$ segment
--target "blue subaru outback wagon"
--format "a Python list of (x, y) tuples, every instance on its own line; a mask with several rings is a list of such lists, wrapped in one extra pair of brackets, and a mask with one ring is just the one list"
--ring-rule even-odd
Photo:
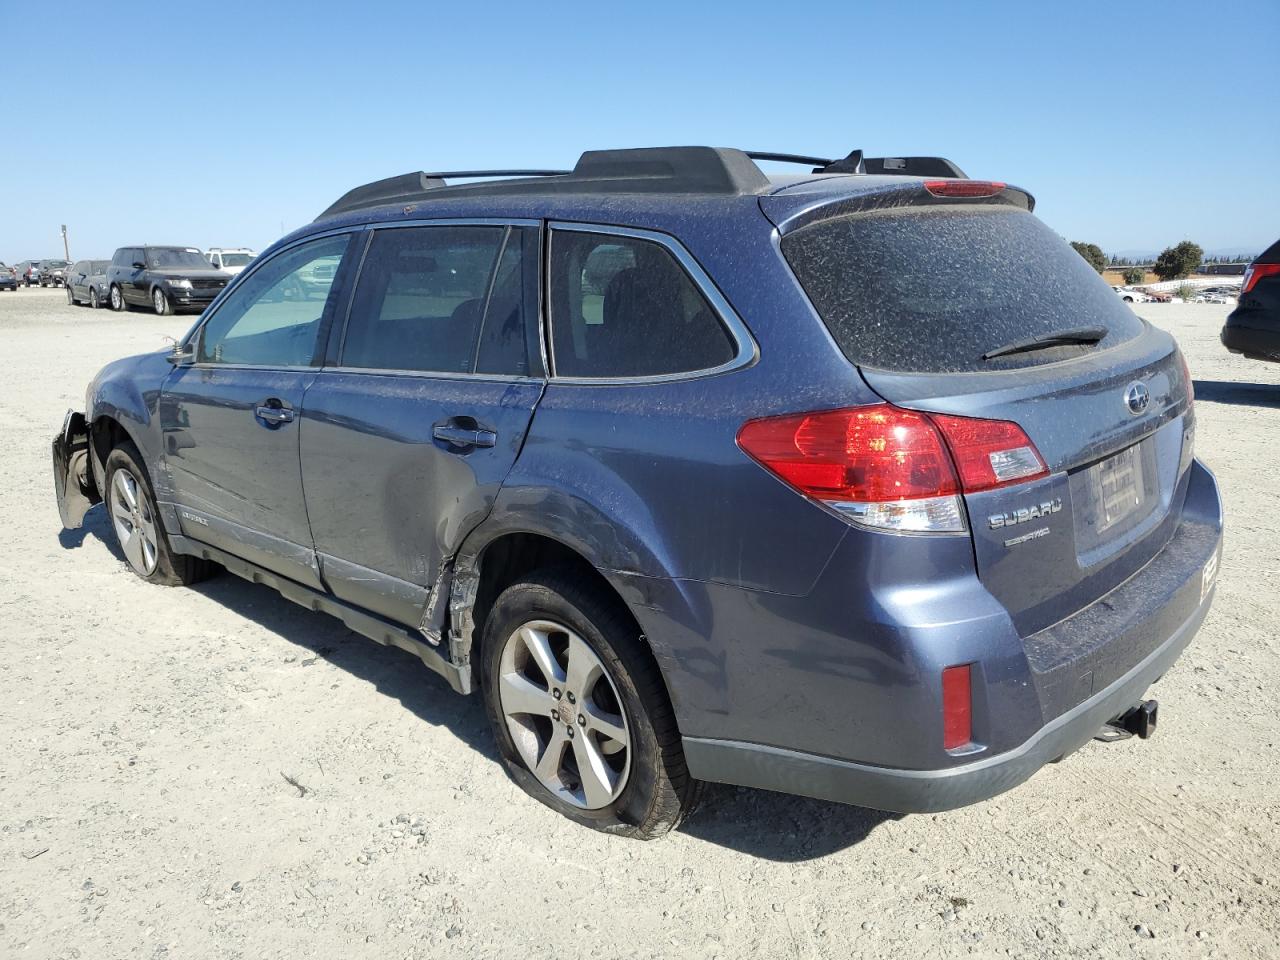
[[(1130, 312), (1081, 258), (1032, 215), (1033, 197), (1001, 182), (972, 180), (943, 158), (819, 158), (686, 147), (586, 152), (573, 170), (416, 173), (361, 186), (266, 252), (222, 292), (173, 351), (123, 359), (102, 369), (52, 445), (62, 523), (73, 528), (101, 500), (131, 569), (154, 584), (189, 584), (222, 567), (415, 655), (459, 692), (482, 695), (509, 774), (530, 794), (584, 825), (648, 839), (689, 813), (702, 780), (741, 784), (903, 812), (941, 810), (991, 798), (1099, 736), (1149, 735), (1157, 713), (1146, 692), (1187, 646), (1211, 604), (1222, 532), (1216, 480), (1194, 456), (1193, 384), (1174, 340)], [(755, 160), (802, 163), (813, 171), (769, 178)]]

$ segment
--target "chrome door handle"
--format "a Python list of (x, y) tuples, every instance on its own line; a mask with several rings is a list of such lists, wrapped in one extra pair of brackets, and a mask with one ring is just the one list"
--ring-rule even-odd
[(496, 443), (496, 435), (493, 431), (477, 428), (470, 428), (441, 423), (433, 428), (433, 437), (457, 447), (493, 447)]
[(294, 410), (282, 407), (269, 405), (258, 405), (255, 409), (255, 416), (269, 425), (278, 425), (293, 421), (295, 417)]

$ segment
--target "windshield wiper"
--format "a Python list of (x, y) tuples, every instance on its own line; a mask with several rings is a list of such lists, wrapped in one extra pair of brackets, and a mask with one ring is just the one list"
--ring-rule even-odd
[(1004, 345), (982, 354), (982, 359), (987, 360), (1009, 355), (1034, 351), (1062, 345), (1089, 345), (1098, 343), (1107, 336), (1108, 330), (1102, 327), (1093, 326), (1058, 331)]

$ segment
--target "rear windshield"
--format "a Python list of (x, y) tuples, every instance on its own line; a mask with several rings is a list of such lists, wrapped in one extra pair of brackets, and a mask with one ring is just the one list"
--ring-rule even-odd
[[(1023, 367), (1061, 360), (1116, 345), (1142, 333), (1142, 321), (1071, 247), (1030, 213), (1002, 208), (948, 206), (877, 211), (829, 219), (800, 229), (782, 239), (782, 251), (845, 356), (855, 364), (895, 371), (958, 372)], [(1064, 345), (983, 360), (986, 353), (1043, 336), (1089, 328), (1106, 332), (1098, 345)]]

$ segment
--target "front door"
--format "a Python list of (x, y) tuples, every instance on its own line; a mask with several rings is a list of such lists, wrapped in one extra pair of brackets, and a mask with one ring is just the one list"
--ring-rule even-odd
[(351, 241), (349, 235), (335, 235), (292, 246), (265, 262), (213, 311), (196, 336), (194, 363), (177, 367), (165, 383), (160, 406), (166, 465), (184, 534), (318, 589), (320, 582), (304, 503), (299, 458), (299, 432), (304, 393), (317, 371), (317, 347), (335, 312), (341, 295), (337, 286), (302, 285), (297, 279), (320, 265), (339, 266)]
[(532, 227), (438, 225), (382, 228), (373, 233), (360, 273), (335, 366), (321, 370), (305, 394), (301, 449), (308, 512), (325, 582), (335, 595), (405, 624), (419, 624), (431, 588), (468, 533), (486, 517), (517, 456), (544, 382), (529, 356), (536, 356), (537, 230)]

